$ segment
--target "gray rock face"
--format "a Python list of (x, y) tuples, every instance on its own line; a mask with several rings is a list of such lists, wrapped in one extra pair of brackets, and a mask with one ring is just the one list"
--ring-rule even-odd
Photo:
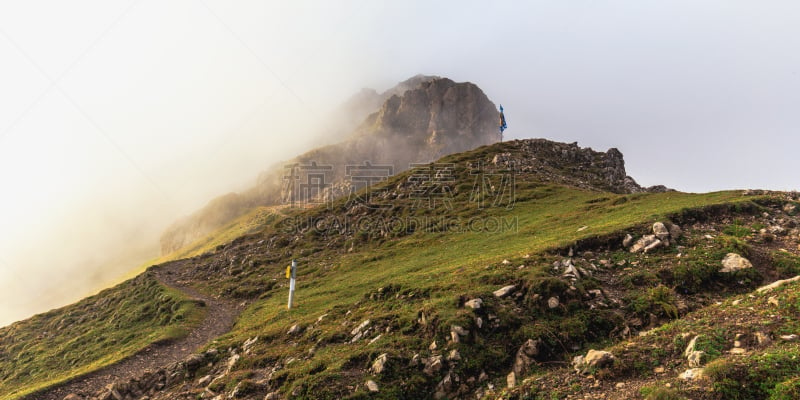
[[(366, 160), (375, 165), (392, 165), (394, 174), (406, 170), (413, 163), (428, 163), (446, 155), (497, 142), (499, 138), (497, 127), (499, 113), (495, 105), (477, 85), (467, 82), (458, 83), (446, 78), (418, 76), (405, 82), (377, 97), (370, 91), (363, 92), (364, 104), (374, 104), (375, 99), (384, 100), (366, 118), (362, 118), (359, 126), (339, 143), (319, 148), (296, 157), (286, 163), (333, 165), (332, 173), (324, 179), (331, 185), (322, 196), (326, 198), (335, 198), (349, 194), (352, 185), (345, 173), (345, 165), (363, 165)], [(161, 236), (161, 253), (167, 254), (189, 244), (228, 223), (253, 207), (284, 204), (288, 200), (284, 188), (286, 172), (282, 165), (259, 175), (256, 186), (242, 193), (233, 193), (213, 199), (208, 205), (190, 216), (176, 222)], [(304, 197), (296, 200), (303, 201), (308, 194), (297, 194)]]

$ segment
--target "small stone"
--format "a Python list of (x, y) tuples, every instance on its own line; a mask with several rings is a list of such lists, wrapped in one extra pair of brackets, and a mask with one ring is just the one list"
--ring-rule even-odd
[(704, 373), (704, 369), (702, 368), (692, 368), (685, 371), (679, 375), (679, 378), (685, 380), (689, 381), (694, 380), (698, 380), (702, 378)]
[(83, 397), (73, 393), (71, 393), (64, 397), (63, 400), (83, 400)]
[(654, 235), (661, 241), (665, 240), (670, 236), (669, 231), (663, 222), (655, 222), (652, 228)]
[(602, 367), (607, 365), (612, 362), (615, 358), (612, 353), (605, 351), (601, 351), (590, 349), (584, 359), (585, 364), (590, 367)]
[(657, 374), (661, 374), (665, 372), (665, 368), (662, 366), (658, 366), (660, 367), (655, 367), (653, 370), (653, 372)]
[(351, 335), (355, 336), (356, 335), (360, 334), (364, 328), (365, 328), (370, 325), (370, 320), (365, 320), (355, 328), (351, 331)]
[(437, 347), (437, 342), (435, 340), (429, 345), (429, 349), (430, 351), (434, 351), (436, 350), (438, 346)]
[(619, 389), (624, 387), (625, 385), (625, 383), (623, 382), (619, 382), (615, 384), (615, 388)]
[(291, 335), (290, 336), (299, 334), (302, 330), (302, 326), (301, 328), (300, 324), (295, 324), (290, 327), (291, 328), (287, 331), (287, 335)]
[(379, 388), (377, 384), (377, 383), (372, 380), (367, 380), (366, 382), (366, 386), (369, 391), (375, 393), (375, 392), (379, 392)]
[(511, 262), (509, 260), (505, 259), (502, 262), (503, 265), (511, 265)]
[[(695, 351), (696, 343), (700, 335), (695, 335), (690, 341), (684, 351), (684, 357), (688, 358), (691, 353)], [(687, 337), (691, 335), (689, 334), (683, 334), (681, 337), (685, 339)]]
[(377, 375), (381, 374), (385, 370), (386, 364), (388, 360), (388, 353), (384, 353), (379, 355), (373, 363), (371, 367), (371, 372)]
[(481, 298), (476, 298), (468, 301), (464, 303), (464, 306), (470, 308), (474, 310), (480, 309), (482, 305), (483, 301)]
[(443, 367), (442, 355), (437, 355), (429, 358), (425, 359), (425, 366), (422, 372), (428, 375), (432, 376), (440, 371)]
[(493, 292), (494, 296), (499, 297), (497, 298), (502, 298), (507, 296), (516, 290), (516, 285), (509, 285), (501, 288)]
[(772, 305), (777, 307), (780, 306), (780, 303), (777, 297), (775, 296), (770, 296), (768, 299), (768, 304)]
[(630, 247), (633, 242), (633, 236), (627, 233), (622, 242), (623, 247), (628, 248), (626, 247)]
[(514, 372), (513, 371), (508, 374), (506, 380), (507, 382), (507, 386), (509, 389), (513, 389), (516, 385), (516, 376)]
[(456, 361), (461, 360), (461, 358), (460, 354), (457, 349), (452, 349), (448, 355), (447, 360), (450, 361)]
[(201, 386), (206, 386), (213, 380), (213, 376), (209, 375), (206, 375), (198, 380), (198, 385)]
[(555, 297), (550, 297), (548, 300), (548, 306), (550, 309), (554, 309), (560, 306), (560, 302), (558, 298), (558, 297), (553, 296)]
[(483, 325), (483, 321), (481, 317), (476, 317), (475, 322), (477, 328), (480, 329), (481, 329)]
[(735, 306), (740, 304), (742, 300), (741, 299), (737, 299), (733, 301), (732, 304), (733, 305)]
[(759, 346), (765, 346), (772, 342), (772, 339), (766, 334), (762, 332), (756, 332), (755, 334), (756, 340)]
[(718, 272), (725, 273), (729, 273), (734, 272), (753, 267), (750, 261), (743, 257), (735, 253), (728, 253), (721, 262), (723, 266)]
[(633, 245), (630, 249), (631, 253), (643, 252), (651, 250), (661, 245), (662, 241), (658, 239), (655, 235), (645, 235), (637, 241)]
[[(733, 347), (729, 352), (734, 355), (741, 355), (746, 353), (746, 349), (739, 347)], [(691, 364), (690, 365), (691, 367)]]
[(676, 240), (681, 237), (683, 233), (681, 227), (675, 224), (669, 223), (667, 226), (670, 236), (671, 239)]
[(280, 397), (280, 392), (276, 391), (268, 393), (265, 397), (264, 400), (278, 400)]
[(580, 232), (585, 230), (588, 229), (588, 226), (582, 226), (576, 230), (578, 231), (576, 232)]
[(687, 357), (688, 363), (691, 368), (701, 367), (705, 358), (705, 351), (699, 351), (695, 350), (690, 353)]
[(800, 336), (799, 336), (796, 334), (792, 334), (788, 335), (781, 335), (780, 338), (785, 341), (797, 341)]

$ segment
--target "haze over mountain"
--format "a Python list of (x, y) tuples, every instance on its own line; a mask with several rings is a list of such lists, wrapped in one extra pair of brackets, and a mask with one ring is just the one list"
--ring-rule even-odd
[[(372, 176), (373, 183), (407, 169), (414, 163), (429, 163), (445, 155), (467, 150), (499, 140), (498, 124), (499, 113), (480, 88), (470, 83), (456, 83), (447, 78), (419, 76), (409, 79), (380, 94), (372, 90), (363, 90), (341, 107), (345, 127), (350, 125), (347, 120), (362, 117), (361, 123), (340, 143), (314, 149), (290, 160), (286, 160), (260, 175), (256, 186), (240, 194), (233, 193), (214, 199), (203, 209), (171, 226), (161, 238), (161, 255), (167, 255), (222, 227), (252, 208), (258, 206), (290, 204), (286, 189), (287, 177), (297, 174), (297, 170), (287, 170), (286, 165), (298, 164), (304, 166), (318, 165), (331, 168), (320, 172), (322, 176), (318, 193), (292, 193), (291, 201), (302, 204), (314, 197), (335, 198), (363, 189), (365, 182), (359, 185), (347, 168), (375, 166), (383, 173)], [(313, 171), (298, 177), (301, 185)], [(366, 171), (360, 175), (367, 177), (376, 172)]]

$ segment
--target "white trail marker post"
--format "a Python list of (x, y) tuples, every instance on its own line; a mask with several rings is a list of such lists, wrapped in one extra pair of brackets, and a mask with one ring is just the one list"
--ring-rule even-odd
[(289, 290), (288, 305), (287, 304), (288, 309), (292, 309), (294, 295), (296, 284), (295, 282), (297, 265), (296, 260), (293, 259), (291, 264), (292, 265), (288, 267), (286, 272), (287, 276), (290, 280)]

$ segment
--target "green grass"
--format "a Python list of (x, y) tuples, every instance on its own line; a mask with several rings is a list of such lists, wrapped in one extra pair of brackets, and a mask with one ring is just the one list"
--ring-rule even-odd
[[(365, 369), (380, 351), (389, 351), (400, 363), (407, 362), (414, 353), (426, 349), (431, 340), (446, 343), (450, 325), (457, 324), (475, 330), (473, 313), (458, 306), (460, 298), (482, 297), (487, 312), (507, 313), (499, 318), (504, 322), (492, 338), (459, 349), (467, 362), (461, 363), (457, 372), (476, 376), (481, 370), (502, 371), (508, 365), (515, 346), (530, 337), (545, 337), (551, 346), (563, 346), (566, 341), (581, 343), (602, 339), (591, 334), (610, 331), (617, 321), (615, 315), (587, 311), (572, 303), (565, 304), (565, 310), (549, 313), (538, 311), (536, 322), (508, 312), (490, 293), (503, 285), (518, 282), (536, 287), (539, 292), (565, 289), (557, 287), (548, 289), (550, 283), (564, 285), (549, 276), (549, 265), (538, 261), (542, 254), (586, 238), (600, 237), (643, 224), (648, 224), (688, 209), (752, 201), (737, 192), (721, 192), (705, 194), (664, 193), (658, 194), (616, 195), (549, 185), (530, 185), (518, 193), (527, 200), (517, 202), (512, 209), (490, 208), (477, 211), (466, 203), (449, 212), (457, 218), (503, 219), (513, 228), (505, 231), (471, 230), (443, 233), (418, 232), (387, 239), (369, 237), (361, 242), (357, 235), (343, 247), (354, 246), (354, 252), (333, 255), (322, 247), (309, 244), (295, 249), (300, 265), (294, 310), (285, 310), (286, 293), (282, 275), (288, 257), (258, 272), (276, 277), (281, 284), (268, 291), (242, 315), (234, 330), (224, 337), (223, 343), (234, 345), (254, 336), (265, 338), (259, 357), (267, 362), (294, 357), (314, 348), (313, 363), (324, 366), (321, 372), (308, 376), (311, 362), (299, 361), (282, 370), (275, 382), (287, 382), (284, 390), (316, 396), (336, 398), (347, 394), (327, 391), (326, 382), (355, 367)], [(415, 397), (432, 389), (424, 376), (407, 372), (380, 377), (379, 385), (394, 389), (380, 392), (380, 397), (391, 398)], [(383, 331), (382, 336), (373, 346), (346, 344), (350, 329), (368, 318)], [(281, 346), (286, 329), (296, 323), (314, 328), (303, 336), (298, 347)], [(676, 314), (670, 295), (659, 289), (651, 292), (651, 304), (673, 318)], [(405, 296), (370, 302), (371, 294), (389, 285)], [(421, 327), (417, 319), (422, 312), (437, 323)], [(437, 215), (437, 210), (415, 210), (406, 215)], [(321, 324), (315, 321), (323, 314), (329, 315)], [(501, 265), (504, 258), (513, 261), (511, 266)], [(342, 328), (342, 320), (351, 324)]]
[(143, 275), (67, 307), (44, 313), (0, 329), (0, 400), (11, 400), (92, 371), (120, 360), (155, 342), (175, 339), (185, 336), (191, 328), (203, 318), (203, 309), (180, 293), (164, 287), (151, 277)]

